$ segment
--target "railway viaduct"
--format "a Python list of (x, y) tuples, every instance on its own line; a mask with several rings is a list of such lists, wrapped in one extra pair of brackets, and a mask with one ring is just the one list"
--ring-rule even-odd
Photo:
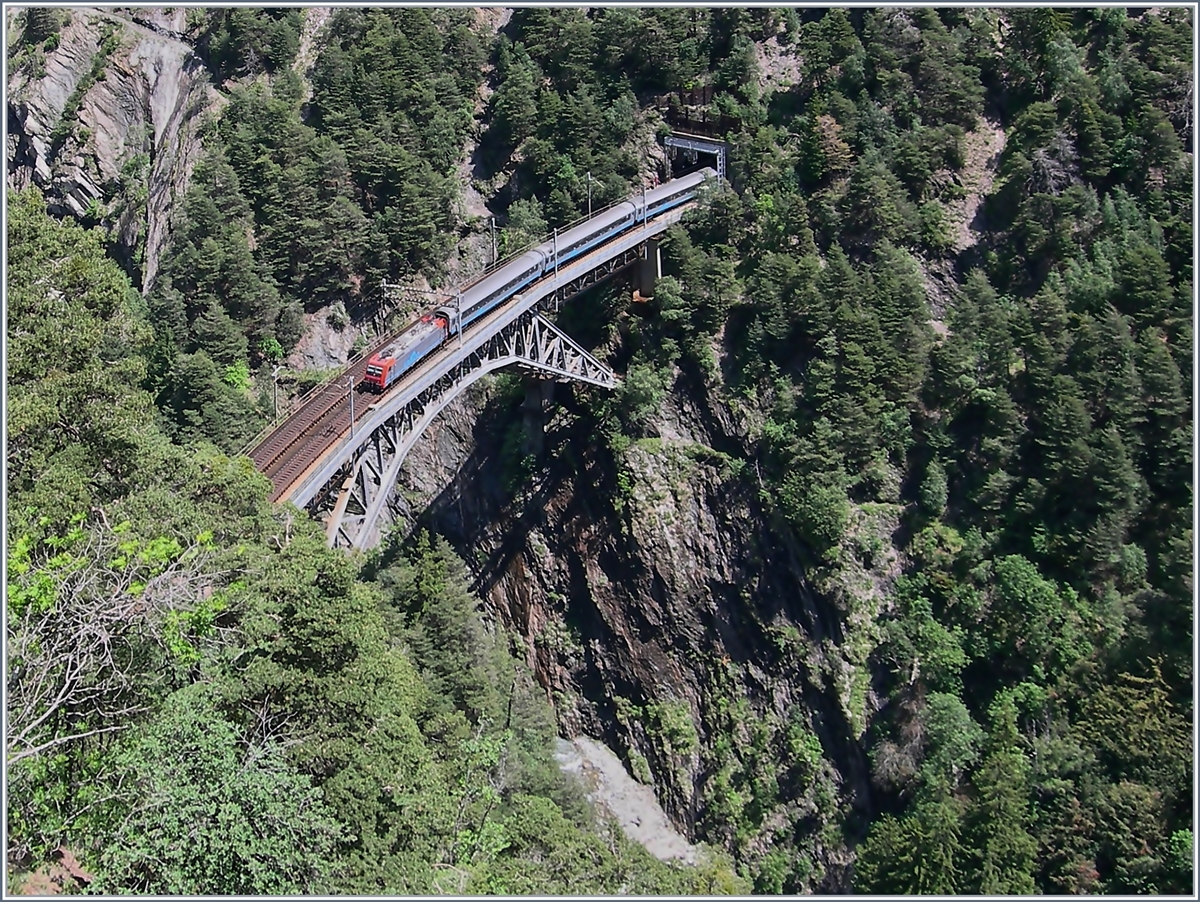
[(481, 377), (504, 368), (514, 368), (548, 380), (573, 381), (613, 389), (618, 383), (615, 375), (546, 318), (572, 296), (629, 267), (638, 266), (640, 287), (647, 290), (660, 273), (656, 239), (694, 205), (694, 200), (639, 223), (581, 257), (547, 271), (545, 275), (452, 338), (410, 370), (381, 396), (355, 395), (369, 356), (396, 338), (394, 333), (378, 340), (336, 376), (311, 390), (289, 416), (253, 442), (246, 452), (272, 483), (271, 501), (292, 503), (324, 522), (327, 540), (334, 547), (366, 549), (376, 544), (389, 517), (388, 504), (404, 460), (426, 427), (447, 405)]

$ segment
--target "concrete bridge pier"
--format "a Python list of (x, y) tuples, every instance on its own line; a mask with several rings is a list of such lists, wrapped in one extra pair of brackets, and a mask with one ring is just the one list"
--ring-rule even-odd
[(653, 297), (656, 282), (662, 277), (661, 253), (658, 240), (652, 238), (647, 241), (645, 257), (638, 260), (635, 266), (634, 284), (635, 300), (644, 300)]

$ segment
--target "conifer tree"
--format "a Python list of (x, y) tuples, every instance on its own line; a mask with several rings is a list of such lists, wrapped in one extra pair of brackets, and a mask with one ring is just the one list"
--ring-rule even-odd
[(978, 856), (977, 891), (984, 894), (1009, 895), (1036, 893), (1033, 874), (1037, 844), (1030, 832), (1031, 814), (1029, 802), (1030, 765), (1018, 742), (1015, 707), (1010, 695), (1003, 695), (992, 705), (992, 727), (985, 756), (972, 780), (975, 799), (969, 814), (971, 845)]

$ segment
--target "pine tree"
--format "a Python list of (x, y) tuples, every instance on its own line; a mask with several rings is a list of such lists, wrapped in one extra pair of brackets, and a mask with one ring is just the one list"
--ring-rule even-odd
[(972, 270), (967, 279), (964, 289), (967, 296), (974, 301), (978, 311), (978, 354), (981, 383), (991, 387), (1011, 387), (1015, 359), (1012, 306), (993, 289), (982, 270)]
[(1032, 894), (1037, 891), (1032, 877), (1038, 845), (1028, 830), (1032, 820), (1029, 802), (1030, 770), (1028, 759), (1019, 746), (1016, 725), (1016, 709), (1010, 695), (1004, 694), (992, 706), (992, 724), (987, 753), (973, 779), (975, 800), (968, 814), (970, 844), (977, 858), (975, 884), (978, 892), (990, 895)]
[(1174, 304), (1169, 268), (1158, 251), (1145, 242), (1137, 242), (1123, 252), (1119, 262), (1119, 284), (1113, 300), (1118, 310), (1130, 316), (1139, 330), (1163, 324)]
[(245, 359), (248, 351), (248, 343), (233, 320), (223, 308), (215, 304), (210, 304), (200, 315), (193, 324), (193, 332), (197, 346), (207, 352), (211, 358), (220, 363), (230, 365)]
[(1138, 340), (1138, 372), (1141, 378), (1146, 421), (1143, 431), (1142, 456), (1138, 466), (1158, 496), (1171, 499), (1178, 505), (1189, 504), (1190, 492), (1190, 437), (1187, 433), (1189, 405), (1183, 392), (1181, 377), (1161, 332), (1152, 329), (1143, 333)]
[(1115, 427), (1111, 426), (1094, 435), (1091, 441), (1091, 459), (1088, 477), (1088, 489), (1083, 493), (1078, 506), (1082, 528), (1087, 530), (1086, 550), (1093, 566), (1111, 564), (1119, 560), (1121, 547), (1125, 542), (1130, 525), (1138, 512), (1144, 487), (1121, 438)]
[(842, 344), (836, 383), (838, 396), (835, 408), (834, 424), (841, 437), (840, 444), (851, 472), (857, 472), (869, 462), (877, 445), (878, 431), (878, 418), (883, 408), (881, 393), (875, 383), (876, 368), (871, 358), (857, 342), (845, 340)]
[(1144, 422), (1142, 388), (1136, 365), (1137, 347), (1130, 332), (1127, 320), (1110, 306), (1097, 318), (1087, 317), (1081, 320), (1076, 328), (1076, 340), (1072, 349), (1069, 366), (1086, 398), (1093, 423), (1099, 428), (1112, 423), (1117, 428), (1126, 447), (1135, 452), (1141, 446), (1140, 430)]
[(1076, 115), (1076, 131), (1081, 171), (1086, 178), (1094, 182), (1100, 182), (1108, 176), (1111, 168), (1111, 151), (1103, 135), (1098, 116), (1099, 112), (1094, 101), (1089, 98), (1084, 98), (1078, 107)]
[(492, 128), (501, 144), (508, 149), (516, 147), (534, 131), (538, 109), (536, 102), (534, 65), (521, 46), (511, 50), (502, 42), (498, 70), (502, 72), (500, 84), (490, 101), (493, 114)]
[(58, 34), (61, 27), (63, 14), (61, 10), (51, 8), (31, 7), (25, 10), (23, 40), (28, 43), (35, 44), (42, 43), (52, 36)]
[(1113, 774), (1126, 775), (1151, 787), (1165, 799), (1184, 798), (1190, 794), (1189, 781), (1191, 746), (1191, 729), (1185, 717), (1171, 697), (1171, 691), (1162, 673), (1161, 661), (1156, 659), (1141, 668), (1145, 673), (1121, 673), (1106, 689), (1091, 696), (1081, 727), (1084, 736), (1093, 744), (1105, 765)]
[(889, 399), (901, 403), (910, 403), (924, 378), (927, 357), (932, 343), (932, 334), (928, 325), (929, 313), (924, 288), (914, 260), (909, 254), (889, 244), (883, 244), (877, 250), (876, 259), (871, 268), (873, 279), (873, 306), (885, 344), (878, 359)]
[(951, 895), (962, 891), (961, 805), (943, 784), (932, 789), (928, 798), (917, 804), (913, 813), (899, 820), (887, 815), (877, 822), (858, 853), (854, 881), (855, 891), (884, 894)]
[(1038, 464), (1038, 470), (1056, 479), (1068, 479), (1080, 476), (1086, 467), (1090, 456), (1086, 442), (1091, 429), (1090, 419), (1075, 382), (1070, 376), (1056, 375), (1049, 380), (1046, 393), (1035, 413), (1034, 442), (1041, 455)]

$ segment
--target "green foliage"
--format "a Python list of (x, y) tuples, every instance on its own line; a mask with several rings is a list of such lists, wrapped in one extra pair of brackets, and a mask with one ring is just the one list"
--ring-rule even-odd
[[(261, 426), (253, 401), (222, 390), (247, 387), (242, 373), (281, 359), (301, 337), (301, 313), (338, 303), (354, 309), (382, 280), (423, 269), (434, 275), (453, 244), (456, 188), (450, 178), (472, 123), (469, 102), (481, 78), (482, 51), (464, 16), (419, 10), (342, 10), (333, 16), (312, 73), (313, 95), (301, 122), (301, 84), (290, 69), (298, 48), (303, 10), (215, 10), (208, 16), (197, 47), (221, 79), (244, 79), (267, 72), (272, 79), (232, 86), (179, 215), (148, 302), (160, 349), (151, 379), (180, 439), (209, 438), (230, 451)], [(223, 368), (216, 381), (196, 356), (201, 351)]]
[(787, 519), (805, 541), (809, 543), (820, 553), (826, 554), (837, 546), (844, 534), (848, 523), (849, 507), (844, 489), (839, 480), (831, 477), (820, 479), (812, 477), (806, 478), (797, 471), (788, 475), (780, 488), (779, 501)]
[[(339, 10), (330, 23), (330, 41), (319, 55), (314, 71), (313, 126), (345, 154), (346, 183), (365, 218), (355, 226), (363, 231), (361, 238), (332, 223), (322, 242), (336, 232), (350, 253), (362, 253), (371, 283), (383, 276), (437, 266), (450, 247), (455, 224), (453, 205), (456, 191), (449, 178), (472, 123), (468, 102), (480, 80), (478, 49), (472, 49), (474, 38), (460, 23), (449, 29), (427, 10)], [(332, 249), (321, 256), (335, 264), (344, 254)], [(323, 178), (318, 160), (309, 177), (320, 184)], [(285, 230), (286, 218), (279, 218), (277, 228)], [(350, 207), (343, 203), (344, 218), (350, 215)]]
[(263, 72), (277, 72), (290, 66), (298, 50), (303, 14), (299, 9), (235, 9), (216, 9), (209, 12), (207, 27), (200, 39), (210, 65), (224, 79), (257, 75)]
[(1083, 612), (1077, 594), (1071, 589), (1062, 590), (1043, 578), (1030, 562), (1018, 556), (1011, 556), (996, 562), (994, 569), (994, 595), (990, 605), (986, 629), (991, 638), (993, 654), (1001, 657), (1008, 667), (1018, 670), (1023, 677), (1032, 675), (1036, 680), (1052, 682), (1090, 651), (1082, 618)]
[(111, 843), (100, 857), (99, 890), (162, 894), (185, 894), (201, 889), (225, 894), (326, 893), (332, 885), (334, 845), (343, 838), (343, 829), (309, 779), (297, 773), (278, 743), (244, 745), (236, 730), (216, 709), (205, 685), (197, 684), (168, 696), (156, 718), (115, 756), (111, 779), (113, 787), (125, 787), (112, 815), (116, 828)]
[(651, 729), (660, 735), (670, 753), (687, 756), (698, 748), (699, 741), (693, 721), (693, 716), (688, 704), (679, 700), (648, 704), (645, 713)]
[[(178, 357), (171, 382), (160, 397), (163, 407), (173, 415), (174, 423), (170, 428), (175, 437), (184, 442), (210, 440), (223, 450), (231, 453), (241, 448), (261, 428), (263, 416), (241, 390), (244, 384), (240, 376), (246, 369), (245, 361), (228, 366), (223, 374), (205, 350)], [(229, 380), (232, 371), (233, 383)]]
[(1190, 829), (1176, 830), (1170, 837), (1165, 856), (1165, 869), (1168, 876), (1162, 887), (1163, 892), (1186, 894), (1194, 885), (1194, 836)]
[(243, 391), (247, 390), (250, 385), (250, 374), (248, 364), (243, 360), (226, 367), (223, 379), (226, 384), (236, 389)]
[(1126, 775), (1150, 786), (1166, 800), (1186, 795), (1188, 772), (1185, 763), (1190, 747), (1190, 729), (1180, 711), (1170, 697), (1158, 662), (1152, 662), (1147, 674), (1123, 673), (1118, 675), (1111, 686), (1089, 699), (1085, 717), (1081, 719), (1081, 732), (1094, 746), (1102, 761), (1115, 773)]
[(920, 206), (918, 210), (922, 243), (932, 251), (944, 251), (953, 246), (954, 241), (945, 218), (945, 213), (941, 205), (936, 201), (930, 201)]
[(973, 844), (980, 854), (978, 891), (982, 893), (1007, 894), (1034, 894), (1035, 888), (1032, 873), (1038, 844), (1030, 834), (1031, 814), (1029, 801), (1030, 767), (1028, 760), (1018, 746), (1015, 705), (1010, 697), (1002, 696), (993, 706), (993, 725), (989, 741), (990, 749), (974, 778), (977, 801), (971, 813), (978, 832)]
[(945, 468), (935, 459), (930, 461), (923, 479), (920, 485), (919, 494), (921, 506), (926, 513), (935, 518), (940, 516), (943, 512), (946, 505), (948, 488)]
[(275, 337), (270, 337), (263, 340), (259, 350), (265, 359), (271, 362), (276, 362), (282, 359), (284, 355), (283, 348)]
[(500, 232), (499, 243), (501, 256), (509, 256), (520, 252), (528, 247), (541, 241), (550, 232), (543, 214), (541, 205), (535, 197), (517, 201), (509, 208), (507, 225)]
[(949, 693), (931, 693), (920, 718), (925, 732), (926, 753), (920, 776), (927, 787), (937, 789), (944, 786), (954, 786), (976, 759), (984, 736), (982, 729), (975, 722), (959, 697)]
[(899, 819), (887, 814), (874, 824), (868, 838), (859, 851), (854, 884), (856, 892), (903, 894), (954, 894), (962, 884), (961, 804), (950, 795), (943, 793), (915, 805), (913, 813)]
[[(48, 8), (29, 8), (24, 11), (23, 16), (24, 29), (22, 35), (23, 41), (33, 44), (41, 44), (54, 40), (56, 45), (60, 30), (64, 24), (64, 12), (58, 9)], [(47, 45), (45, 49), (49, 52), (54, 48)]]
[(149, 398), (137, 387), (145, 373), (145, 363), (138, 355), (146, 340), (146, 330), (132, 315), (132, 287), (116, 265), (105, 257), (97, 235), (48, 218), (41, 195), (32, 188), (10, 199), (8, 221), (9, 239), (7, 369), (8, 487), (13, 495), (25, 494), (28, 503), (60, 524), (73, 513), (128, 491), (142, 465), (154, 417)]
[(625, 420), (635, 429), (641, 426), (658, 412), (669, 386), (669, 374), (650, 364), (632, 364), (623, 381), (619, 391), (619, 404)]
[(433, 545), (423, 533), (416, 546), (396, 565), (381, 573), (380, 580), (391, 596), (393, 605), (404, 620), (404, 639), (433, 694), (430, 704), (443, 709), (448, 716), (451, 711), (463, 711), (474, 724), (484, 720), (498, 726), (503, 696), (499, 694), (500, 672), (488, 673), (489, 667), (496, 667), (490, 641), (483, 633), (474, 612), (475, 602), (468, 589), (468, 576), (462, 563), (442, 540)]
[(964, 630), (956, 625), (949, 628), (935, 617), (930, 601), (921, 594), (919, 586), (906, 579), (898, 587), (897, 595), (900, 606), (896, 620), (888, 623), (886, 628), (887, 646), (898, 673), (914, 680), (920, 677), (923, 683), (936, 690), (955, 691), (961, 686), (960, 676), (969, 659), (964, 648)]
[[(541, 893), (734, 891), (743, 875), (761, 892), (812, 892), (845, 860), (847, 763), (858, 756), (837, 717), (800, 714), (841, 681), (840, 660), (856, 661), (851, 696), (869, 682), (883, 703), (865, 735), (877, 796), (851, 879), (862, 892), (1186, 892), (1191, 889), (1192, 319), (1191, 14), (1186, 10), (730, 10), (518, 9), (502, 35), (486, 38), (469, 10), (336, 10), (319, 45), (308, 102), (295, 72), (300, 10), (192, 12), (190, 31), (227, 94), (144, 306), (89, 232), (51, 220), (35, 190), (10, 197), (8, 290), (9, 696), (71, 683), (49, 650), (87, 648), (96, 610), (126, 612), (104, 628), (118, 656), (84, 670), (107, 706), (71, 705), (24, 736), (26, 755), (10, 763), (10, 859), (36, 861), (69, 841), (113, 890), (160, 892)], [(753, 479), (771, 519), (749, 559), (776, 561), (796, 536), (818, 562), (795, 604), (750, 566), (737, 627), (764, 619), (767, 641), (745, 653), (798, 702), (781, 714), (714, 668), (694, 712), (656, 689), (641, 709), (617, 707), (623, 728), (645, 731), (629, 763), (680, 806), (698, 789), (697, 834), (731, 853), (691, 869), (657, 863), (618, 835), (591, 829), (583, 802), (549, 757), (555, 720), (501, 628), (481, 622), (466, 570), (442, 542), (417, 541), (371, 558), (372, 584), (295, 514), (267, 507), (265, 481), (249, 462), (225, 457), (262, 425), (252, 388), (300, 339), (302, 311), (359, 310), (379, 280), (422, 271), (436, 280), (458, 238), (457, 174), (486, 60), (495, 74), (476, 159), (508, 253), (583, 214), (636, 191), (656, 116), (640, 109), (644, 98), (712, 88), (706, 115), (728, 128), (730, 181), (662, 242), (666, 276), (639, 318), (610, 303), (600, 317), (627, 377), (617, 397), (594, 405), (594, 430), (614, 453), (616, 508), (634, 489), (619, 456), (678, 389), (707, 386), (701, 417), (716, 449), (735, 398), (742, 490)], [(999, 116), (1005, 147), (961, 255), (952, 214), (974, 207), (985, 108)], [(52, 135), (56, 149), (89, 141), (76, 116), (120, 38), (108, 28)], [(10, 71), (34, 72), (57, 43), (57, 14), (29, 9)], [(119, 218), (147, 203), (147, 159), (136, 153), (121, 171), (119, 197), (88, 216)], [(759, 84), (755, 43), (776, 35), (800, 65), (795, 85)], [(842, 541), (882, 501), (900, 510), (898, 530)], [(865, 610), (853, 546), (869, 568), (891, 560), (904, 573), (868, 571), (876, 606)], [(515, 428), (504, 443), (514, 483), (530, 470)]]
[(109, 793), (98, 781), (108, 768), (113, 736), (130, 728), (132, 718), (152, 706), (199, 657), (222, 644), (213, 627), (225, 604), (220, 594), (202, 594), (213, 583), (211, 535), (185, 539), (158, 530), (170, 524), (121, 521), (114, 527), (77, 513), (61, 531), (48, 516), (29, 522), (28, 508), (13, 520), (8, 568), (6, 641), (11, 669), (5, 691), (11, 705), (8, 757), (10, 781), (18, 793), (8, 811), (13, 854), (41, 858), (72, 836), (105, 825), (97, 808)]

